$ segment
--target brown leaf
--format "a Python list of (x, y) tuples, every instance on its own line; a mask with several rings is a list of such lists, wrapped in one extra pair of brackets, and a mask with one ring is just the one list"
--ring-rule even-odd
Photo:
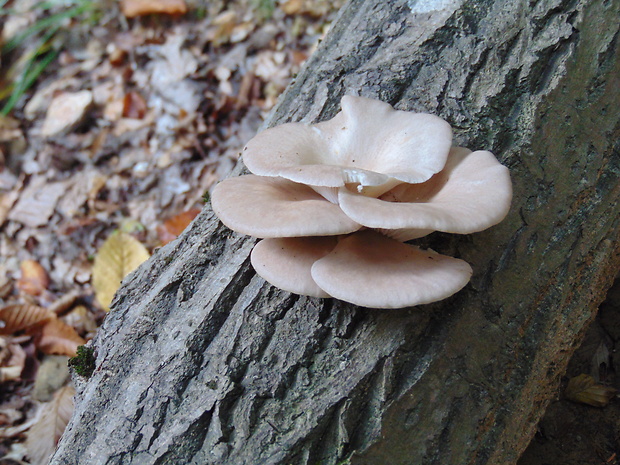
[(187, 13), (187, 7), (184, 0), (121, 0), (120, 5), (122, 13), (129, 18), (151, 14), (181, 15)]
[(49, 311), (54, 313), (60, 316), (69, 312), (72, 308), (76, 306), (78, 300), (82, 298), (82, 293), (77, 289), (73, 289), (54, 301), (48, 308)]
[(293, 15), (302, 13), (302, 10), (304, 6), (304, 0), (286, 0), (280, 4), (280, 7), (285, 14), (289, 15)]
[(19, 189), (15, 189), (7, 193), (0, 193), (0, 226), (3, 225), (11, 209), (19, 197)]
[(18, 344), (8, 342), (0, 351), (0, 383), (10, 380), (16, 380), (20, 379), (21, 374), (24, 368), (26, 360), (26, 353), (22, 347)]
[(36, 341), (37, 348), (47, 354), (75, 356), (78, 346), (85, 344), (86, 341), (78, 335), (75, 329), (57, 318), (49, 320), (41, 329), (41, 332)]
[(4, 265), (0, 265), (0, 299), (6, 300), (8, 296), (12, 293), (13, 289), (13, 280), (9, 277), (8, 272), (8, 266)]
[(605, 407), (613, 397), (617, 395), (617, 390), (611, 387), (597, 384), (592, 376), (586, 374), (582, 374), (570, 379), (565, 391), (566, 398), (572, 401), (589, 405), (596, 407)]
[(96, 201), (100, 191), (104, 188), (108, 180), (108, 177), (103, 175), (96, 175), (91, 181), (89, 190), (88, 195), (88, 205), (91, 210), (96, 210)]
[(332, 7), (329, 2), (317, 2), (319, 1), (309, 2), (306, 0), (285, 0), (279, 5), (286, 15), (307, 15), (315, 18), (319, 18), (327, 13)]
[(206, 33), (205, 37), (215, 45), (221, 45), (229, 41), (231, 35), (238, 20), (236, 11), (230, 10), (225, 10), (212, 20), (212, 25)]
[(35, 228), (42, 226), (46, 226), (55, 209), (58, 200), (66, 193), (67, 187), (67, 182), (49, 182), (45, 176), (33, 176), (30, 180), (26, 188), (23, 189), (19, 198), (8, 214), (7, 218), (11, 220), (19, 222), (27, 226)]
[(125, 96), (123, 100), (123, 109), (122, 116), (126, 118), (141, 119), (145, 116), (147, 109), (147, 105), (145, 100), (139, 93), (135, 92), (128, 92)]
[(120, 286), (122, 279), (128, 274), (149, 258), (149, 254), (145, 247), (131, 235), (122, 232), (116, 231), (106, 240), (99, 250), (95, 258), (92, 275), (92, 282), (97, 299), (101, 305), (107, 311), (115, 293)]
[(65, 92), (55, 96), (49, 104), (46, 116), (41, 129), (41, 134), (46, 137), (53, 136), (65, 133), (80, 123), (85, 117), (89, 109), (93, 103), (93, 95), (91, 91), (85, 90), (73, 93)]
[(118, 47), (114, 45), (111, 50), (108, 57), (109, 60), (112, 65), (117, 67), (122, 65), (125, 61), (128, 55), (128, 51)]
[(95, 318), (94, 314), (89, 311), (84, 305), (77, 306), (69, 313), (62, 318), (63, 321), (75, 329), (79, 334), (86, 335), (87, 338), (95, 333), (98, 327)]
[(88, 227), (98, 223), (100, 221), (96, 218), (92, 217), (84, 217), (80, 218), (73, 218), (69, 220), (60, 226), (58, 232), (63, 235), (70, 235), (81, 229), (89, 228)]
[(50, 319), (55, 318), (55, 314), (44, 308), (35, 305), (25, 304), (15, 304), (6, 306), (0, 309), (0, 335), (8, 335), (31, 327), (36, 324), (43, 322)]
[(190, 209), (168, 219), (162, 224), (157, 227), (157, 232), (162, 245), (166, 244), (177, 238), (183, 231), (200, 212), (200, 209)]
[(68, 422), (72, 414), (74, 405), (73, 398), (75, 391), (73, 387), (69, 386), (65, 386), (55, 393), (53, 401), (43, 404), (41, 415), (39, 421), (32, 426), (28, 433), (28, 437), (26, 441), (26, 445), (31, 464), (36, 465), (46, 465), (48, 461), (65, 429)]
[(9, 142), (16, 139), (22, 138), (23, 134), (20, 128), (20, 121), (10, 116), (0, 115), (0, 142)]
[(34, 260), (23, 260), (20, 266), (21, 276), (17, 282), (17, 286), (19, 290), (27, 294), (36, 296), (41, 294), (49, 285), (50, 280), (46, 271), (39, 263)]

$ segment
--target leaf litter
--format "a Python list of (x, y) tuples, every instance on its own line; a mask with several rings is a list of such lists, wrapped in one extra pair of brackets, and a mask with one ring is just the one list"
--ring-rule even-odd
[[(6, 87), (12, 93), (0, 95), (6, 111), (0, 118), (0, 366), (0, 456), (21, 463), (46, 463), (71, 413), (73, 392), (63, 371), (50, 368), (76, 354), (79, 347), (94, 336), (123, 277), (157, 248), (175, 239), (197, 215), (214, 184), (230, 172), (244, 143), (254, 135), (268, 112), (330, 25), (343, 1), (217, 0), (209, 3), (175, 0), (104, 2), (73, 0), (66, 2), (35, 2), (31, 0), (8, 0), (0, 8), (3, 24), (0, 44), (3, 48), (1, 83), (25, 75), (28, 86)], [(44, 35), (51, 25), (58, 34)]]

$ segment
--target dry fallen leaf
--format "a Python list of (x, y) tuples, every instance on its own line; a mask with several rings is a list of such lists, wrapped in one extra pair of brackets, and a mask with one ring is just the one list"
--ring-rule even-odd
[(78, 124), (82, 121), (93, 102), (93, 96), (91, 92), (87, 90), (72, 93), (67, 92), (56, 96), (49, 104), (47, 112), (41, 131), (42, 136), (53, 136), (64, 133)]
[(20, 407), (23, 407), (25, 402), (21, 399), (17, 399), (17, 406), (14, 398), (7, 403), (3, 403), (0, 407), (0, 439), (11, 437), (9, 429), (7, 426), (17, 424), (24, 419), (25, 415)]
[(238, 20), (236, 11), (230, 10), (225, 10), (219, 14), (211, 21), (212, 27), (210, 27), (206, 34), (206, 38), (216, 46), (221, 45), (229, 41), (231, 35)]
[(38, 349), (47, 354), (57, 354), (73, 356), (78, 345), (82, 345), (86, 342), (78, 335), (74, 328), (66, 324), (57, 318), (56, 314), (47, 309), (34, 305), (24, 304), (8, 305), (0, 310), (0, 334), (13, 334), (18, 331), (27, 330), (28, 334), (36, 336), (37, 341), (36, 345)]
[(290, 15), (307, 15), (313, 17), (318, 18), (326, 14), (333, 6), (331, 2), (319, 1), (308, 2), (307, 0), (286, 0), (281, 2), (280, 7), (285, 14)]
[(80, 334), (86, 335), (87, 338), (94, 335), (98, 327), (94, 314), (89, 311), (84, 305), (79, 305), (74, 308), (66, 315), (60, 319), (75, 329)]
[(48, 225), (50, 218), (54, 212), (58, 200), (66, 193), (67, 187), (66, 182), (49, 182), (45, 176), (32, 176), (29, 180), (28, 185), (22, 190), (18, 200), (12, 207), (7, 216), (8, 219), (19, 222), (30, 227), (35, 228)]
[(8, 339), (0, 338), (0, 383), (11, 380), (18, 380), (20, 377), (25, 365), (26, 359), (26, 353), (22, 347), (18, 344), (13, 343)]
[(593, 377), (597, 380), (605, 380), (609, 372), (609, 368), (613, 365), (612, 361), (610, 357), (610, 353), (609, 349), (605, 340), (603, 338), (599, 343), (592, 357), (591, 364), (591, 373)]
[(20, 266), (21, 276), (17, 282), (17, 286), (19, 290), (27, 294), (35, 296), (40, 295), (49, 285), (50, 280), (48, 275), (44, 268), (35, 260), (23, 260)]
[(12, 293), (13, 287), (13, 281), (8, 272), (9, 267), (6, 265), (0, 263), (0, 299), (6, 300), (8, 296)]
[(20, 376), (24, 366), (16, 365), (9, 365), (5, 367), (0, 367), (0, 384), (6, 381), (10, 381), (19, 380)]
[(73, 397), (75, 393), (74, 387), (66, 386), (58, 390), (51, 402), (43, 404), (41, 415), (39, 421), (32, 426), (28, 433), (26, 444), (31, 465), (46, 465), (58, 442), (64, 431), (73, 411)]
[(129, 18), (151, 14), (181, 15), (187, 13), (187, 7), (184, 0), (121, 0), (120, 5), (122, 13)]
[(299, 14), (302, 12), (304, 0), (286, 0), (280, 4), (280, 7), (285, 14), (290, 15)]
[(0, 142), (6, 142), (21, 138), (23, 137), (23, 133), (20, 127), (20, 121), (10, 116), (4, 115), (0, 115)]
[(13, 206), (19, 198), (19, 189), (14, 189), (6, 193), (0, 193), (0, 226), (3, 225), (9, 213)]
[(46, 354), (76, 356), (77, 347), (86, 343), (84, 339), (79, 336), (74, 328), (68, 325), (58, 318), (50, 319), (43, 327), (42, 325), (41, 331), (36, 340), (36, 345), (39, 350)]
[(120, 286), (122, 279), (128, 274), (149, 258), (149, 254), (145, 247), (137, 240), (130, 235), (122, 232), (116, 231), (106, 240), (97, 253), (94, 263), (92, 275), (92, 282), (97, 299), (103, 308), (108, 311), (114, 295)]
[(121, 66), (125, 61), (128, 55), (128, 50), (118, 47), (116, 44), (112, 43), (110, 47), (108, 58), (110, 63), (114, 66)]
[(82, 297), (82, 293), (77, 289), (73, 289), (54, 301), (47, 307), (49, 311), (54, 313), (60, 316), (68, 312), (75, 307), (78, 300)]
[(572, 401), (589, 405), (596, 407), (605, 407), (613, 397), (617, 395), (617, 390), (611, 387), (597, 384), (592, 376), (586, 374), (582, 374), (570, 379), (565, 391), (566, 398)]
[[(22, 130), (20, 121), (10, 116), (4, 115), (0, 115), (0, 143), (2, 145), (6, 155), (23, 153), (27, 147), (27, 143), (24, 134)], [(6, 29), (6, 21), (4, 26)]]
[(128, 92), (125, 96), (123, 100), (123, 109), (122, 116), (125, 118), (140, 119), (144, 118), (147, 110), (147, 104), (145, 100), (139, 93), (135, 92)]
[(13, 334), (18, 331), (23, 330), (48, 320), (55, 318), (55, 314), (44, 308), (35, 305), (25, 304), (15, 304), (0, 308), (0, 335), (6, 335)]
[(178, 237), (183, 231), (200, 212), (200, 209), (190, 209), (168, 219), (162, 224), (157, 227), (157, 233), (162, 244), (165, 245)]

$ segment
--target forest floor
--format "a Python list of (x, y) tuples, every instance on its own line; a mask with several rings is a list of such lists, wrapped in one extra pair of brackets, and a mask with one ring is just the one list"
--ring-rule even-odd
[[(67, 362), (79, 346), (93, 337), (123, 276), (155, 250), (176, 237), (199, 212), (211, 187), (231, 171), (244, 144), (256, 133), (270, 109), (328, 29), (344, 0), (216, 0), (207, 2), (175, 0), (68, 0), (62, 1), (0, 0), (1, 52), (0, 109), (0, 464), (46, 463), (72, 412), (72, 392)], [(597, 408), (564, 399), (564, 382), (519, 465), (620, 464), (620, 402)], [(620, 387), (614, 371), (613, 355), (620, 338), (620, 291), (617, 285), (569, 366), (567, 378), (588, 372), (604, 385)]]

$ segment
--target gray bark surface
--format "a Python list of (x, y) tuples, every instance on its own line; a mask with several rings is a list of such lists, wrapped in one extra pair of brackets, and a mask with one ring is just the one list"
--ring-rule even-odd
[[(91, 379), (80, 383), (75, 412), (51, 464), (341, 464), (511, 464), (527, 445), (573, 351), (609, 287), (619, 265), (620, 91), (619, 28), (620, 0), (564, 1), (447, 0), (442, 2), (353, 0), (344, 8), (337, 23), (279, 102), (268, 123), (324, 120), (336, 114), (340, 97), (346, 93), (378, 98), (403, 109), (436, 113), (453, 124), (456, 145), (493, 151), (511, 171), (514, 188), (513, 208), (503, 223), (484, 232), (465, 236), (433, 233), (423, 245), (470, 262), (475, 274), (466, 289), (442, 302), (411, 309), (383, 311), (360, 308), (330, 299), (304, 298), (274, 288), (255, 275), (247, 258), (255, 240), (223, 228), (208, 206), (180, 239), (160, 250), (126, 280), (94, 342), (98, 365)], [(438, 10), (429, 9), (431, 3), (444, 5)]]

